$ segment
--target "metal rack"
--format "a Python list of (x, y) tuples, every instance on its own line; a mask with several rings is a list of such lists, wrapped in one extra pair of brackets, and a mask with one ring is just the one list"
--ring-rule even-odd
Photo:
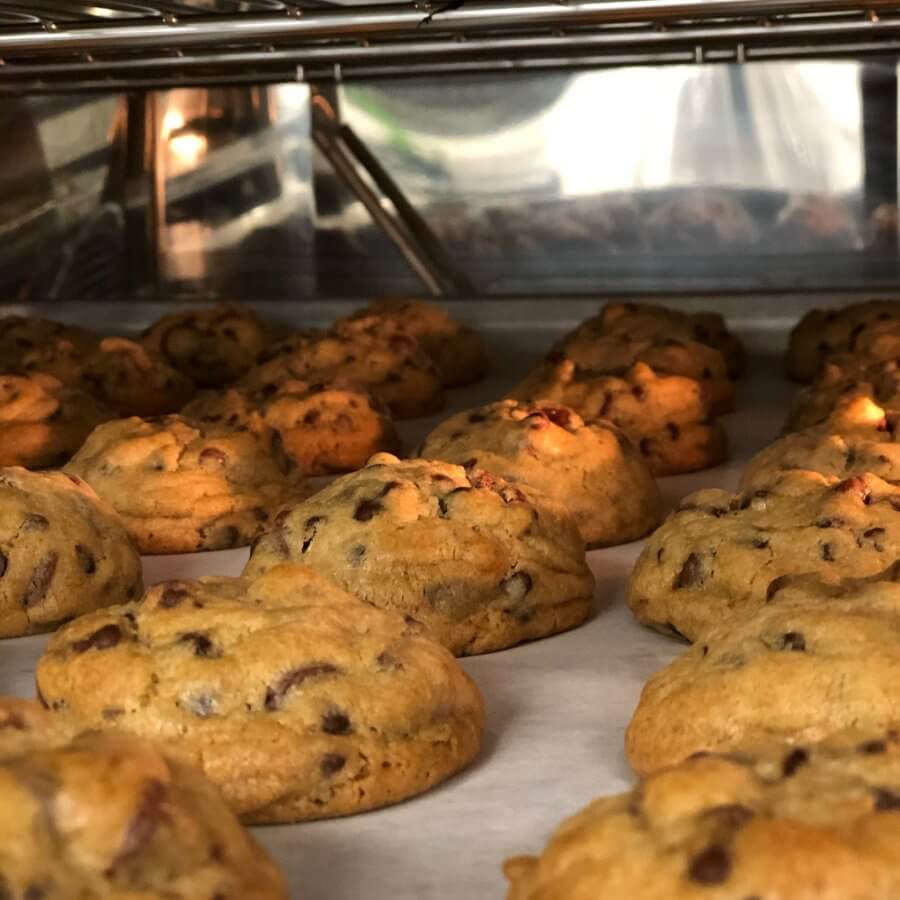
[(178, 2), (107, 0), (94, 4), (41, 0), (34, 3), (0, 1), (0, 90), (25, 92), (304, 80), (312, 82), (413, 74), (702, 62), (722, 62), (900, 51), (900, 4), (878, 0), (862, 3), (845, 0), (603, 0), (599, 2), (466, 0), (387, 3), (333, 3), (322, 0), (184, 0)]

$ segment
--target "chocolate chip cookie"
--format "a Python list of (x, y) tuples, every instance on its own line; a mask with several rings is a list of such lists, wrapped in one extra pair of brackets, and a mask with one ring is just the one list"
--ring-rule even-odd
[(809, 381), (815, 377), (820, 368), (833, 354), (854, 351), (856, 341), (860, 333), (875, 322), (900, 318), (900, 301), (888, 300), (871, 300), (831, 310), (814, 309), (806, 313), (790, 333), (787, 360), (787, 374), (796, 381)]
[(102, 402), (122, 416), (152, 417), (176, 412), (192, 398), (197, 390), (191, 380), (170, 366), (160, 354), (149, 352), (142, 344), (123, 338), (113, 337), (102, 340), (97, 351), (89, 356), (85, 362), (81, 381), (85, 388)]
[(285, 450), (307, 475), (324, 475), (345, 472), (360, 468), (375, 452), (399, 450), (399, 440), (391, 416), (363, 390), (337, 384), (329, 385), (290, 380), (273, 387), (272, 392), (252, 391), (242, 388), (204, 392), (184, 408), (183, 414), (205, 423), (222, 423), (230, 427), (260, 420), (280, 434)]
[(658, 487), (640, 453), (622, 431), (603, 419), (588, 424), (568, 408), (539, 407), (506, 400), (456, 414), (431, 432), (420, 449), (420, 456), (481, 468), (512, 483), (529, 485), (574, 517), (588, 546), (618, 545), (642, 537), (658, 525), (662, 516), (662, 499)]
[(843, 405), (838, 407), (824, 423), (785, 436), (757, 453), (748, 464), (741, 478), (741, 490), (746, 491), (758, 486), (763, 487), (782, 472), (794, 469), (805, 469), (840, 478), (871, 472), (887, 482), (900, 483), (900, 432), (897, 414), (888, 414), (867, 396), (857, 395)]
[(284, 822), (344, 815), (391, 804), (425, 791), (466, 766), (478, 752), (483, 726), (483, 706), (478, 690), (451, 655), (410, 622), (357, 600), (305, 566), (281, 565), (256, 580), (219, 577), (156, 585), (141, 601), (81, 618), (54, 636), (37, 668), (37, 683), (44, 702), (80, 727), (129, 731), (158, 741), (167, 753), (203, 768), (235, 811), (252, 823)]
[(781, 576), (770, 592), (767, 604), (705, 631), (703, 639), (648, 681), (627, 732), (626, 749), (632, 765), (640, 774), (677, 763), (697, 751), (738, 751), (772, 738), (801, 744), (852, 728), (883, 729), (900, 721), (900, 696), (896, 690), (900, 669), (900, 585), (891, 580), (900, 573), (896, 564), (874, 579), (827, 584), (808, 576)]
[(251, 308), (234, 305), (218, 305), (166, 315), (142, 333), (141, 341), (149, 351), (160, 354), (169, 364), (196, 384), (205, 387), (219, 387), (237, 380), (249, 370), (270, 339), (268, 328)]
[(131, 418), (112, 421), (94, 430), (64, 470), (85, 480), (117, 511), (143, 554), (182, 553), (245, 546), (264, 529), (283, 505), (306, 495), (300, 471), (286, 455), (275, 432), (240, 430), (174, 416), (150, 419)]
[(415, 338), (436, 366), (443, 386), (450, 388), (462, 386), (478, 381), (483, 377), (487, 367), (487, 357), (481, 338), (473, 329), (455, 320), (445, 308), (420, 300), (385, 299), (373, 303), (335, 324), (339, 331), (366, 328), (372, 322), (386, 323), (402, 334), (408, 334)]
[(341, 478), (279, 518), (274, 528), (255, 543), (245, 574), (256, 575), (287, 559), (306, 563), (361, 599), (376, 606), (414, 617), (424, 623), (438, 640), (458, 655), (489, 652), (572, 628), (590, 616), (594, 582), (585, 560), (584, 544), (575, 522), (554, 507), (542, 505), (520, 488), (479, 470), (428, 460), (402, 460), (380, 453), (363, 469)]
[(73, 384), (78, 382), (84, 357), (96, 347), (99, 338), (84, 329), (39, 318), (11, 315), (0, 318), (0, 372), (6, 373), (27, 374), (38, 372), (52, 375), (64, 383)]
[(622, 429), (635, 443), (655, 476), (676, 474), (708, 468), (722, 462), (727, 454), (727, 437), (721, 425), (714, 421), (708, 401), (699, 382), (682, 376), (660, 375), (643, 363), (637, 363), (620, 377), (579, 368), (572, 360), (551, 361), (533, 373), (509, 394), (512, 398), (539, 406), (570, 407), (587, 422), (605, 418)]
[(900, 748), (896, 732), (860, 734), (851, 739), (806, 746), (772, 746), (755, 755), (703, 755), (647, 777), (629, 793), (598, 799), (564, 823), (539, 857), (520, 857), (506, 862), (505, 870), (511, 884), (507, 900), (613, 900), (751, 900), (880, 900), (900, 894), (900, 867), (893, 849), (900, 840)]
[(241, 898), (245, 900), (288, 900), (286, 885), (273, 862), (243, 828), (206, 778), (146, 741), (127, 734), (74, 733), (60, 717), (42, 710), (37, 703), (0, 697), (0, 881), (5, 896), (12, 898), (101, 898), (105, 900), (196, 900), (203, 898)]
[(806, 471), (786, 471), (764, 487), (736, 494), (714, 488), (689, 495), (648, 541), (636, 564), (630, 580), (628, 602), (637, 620), (661, 631), (697, 641), (711, 627), (727, 624), (738, 612), (764, 607), (787, 576), (811, 572), (825, 577), (862, 576), (878, 573), (900, 555), (900, 489), (868, 473), (841, 480)]
[(388, 324), (376, 321), (337, 331), (305, 330), (269, 347), (260, 358), (261, 364), (247, 375), (242, 383), (252, 391), (275, 394), (286, 381), (305, 381), (309, 383), (341, 383), (362, 388), (388, 407), (395, 418), (402, 419), (426, 416), (441, 410), (444, 400), (440, 377), (434, 365), (415, 338), (398, 332)]
[(0, 375), (0, 466), (23, 466), (34, 470), (63, 465), (82, 444), (89, 433), (99, 424), (112, 418), (114, 413), (104, 407), (88, 394), (76, 388), (66, 387), (50, 375), (37, 374), (30, 376)]
[(140, 596), (142, 572), (139, 555), (115, 513), (82, 481), (58, 472), (35, 473), (16, 467), (0, 469), (0, 637), (9, 637), (49, 630), (69, 618)]

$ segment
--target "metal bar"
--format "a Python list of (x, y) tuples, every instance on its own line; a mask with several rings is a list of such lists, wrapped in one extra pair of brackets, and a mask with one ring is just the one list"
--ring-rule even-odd
[(408, 233), (401, 223), (393, 218), (382, 206), (378, 197), (355, 170), (353, 163), (323, 129), (314, 125), (312, 131), (313, 139), (318, 149), (329, 162), (337, 175), (363, 204), (376, 224), (394, 244), (433, 296), (440, 297), (446, 293), (440, 273), (417, 245), (414, 236)]
[(414, 3), (390, 6), (324, 8), (299, 15), (241, 15), (178, 19), (125, 24), (113, 19), (107, 23), (49, 30), (0, 32), (0, 56), (18, 52), (39, 53), (90, 52), (156, 47), (170, 50), (202, 45), (261, 43), (346, 36), (367, 38), (416, 33), (420, 28), (450, 34), (496, 30), (521, 31), (536, 28), (566, 28), (627, 22), (650, 22), (729, 17), (766, 18), (789, 13), (820, 13), (824, 11), (859, 11), (896, 8), (896, 4), (885, 0), (871, 0), (866, 4), (844, 0), (676, 0), (594, 0), (568, 3), (526, 2), (506, 3), (495, 0), (482, 0), (427, 18)]
[(367, 146), (357, 135), (349, 125), (341, 124), (337, 133), (338, 139), (344, 142), (351, 153), (367, 172), (381, 192), (390, 200), (409, 231), (415, 236), (436, 267), (445, 274), (446, 278), (453, 282), (456, 294), (464, 296), (477, 294), (474, 284), (462, 270), (452, 260), (425, 220), (408, 200), (403, 192)]

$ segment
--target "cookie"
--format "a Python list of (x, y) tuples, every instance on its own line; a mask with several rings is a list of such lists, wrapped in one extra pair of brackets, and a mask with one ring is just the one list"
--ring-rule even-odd
[(0, 637), (13, 637), (52, 629), (69, 618), (139, 596), (142, 588), (141, 559), (117, 516), (84, 482), (59, 472), (37, 473), (14, 467), (0, 469)]
[(279, 565), (258, 579), (214, 577), (156, 585), (141, 601), (81, 618), (53, 637), (37, 668), (37, 684), (45, 703), (82, 728), (125, 730), (157, 741), (166, 751), (201, 768), (222, 791), (229, 805), (250, 823), (285, 822), (349, 814), (391, 804), (427, 790), (466, 766), (478, 752), (483, 726), (483, 705), (477, 688), (454, 659), (417, 626), (356, 600), (305, 566)]
[(622, 544), (644, 536), (662, 521), (662, 499), (658, 486), (639, 452), (622, 431), (603, 419), (588, 424), (568, 408), (543, 408), (506, 400), (456, 414), (433, 430), (425, 440), (417, 455), (483, 469), (512, 483), (529, 485), (557, 504), (575, 519), (588, 546)]
[(425, 624), (438, 640), (458, 655), (485, 653), (569, 629), (585, 621), (592, 609), (593, 578), (586, 564), (583, 541), (574, 522), (553, 507), (541, 505), (517, 487), (487, 473), (437, 461), (403, 460), (380, 453), (362, 470), (340, 478), (278, 519), (275, 527), (256, 542), (244, 573), (253, 577), (286, 560), (304, 562), (369, 604), (416, 618)]
[(692, 189), (663, 200), (646, 218), (645, 227), (653, 246), (662, 252), (691, 254), (741, 250), (753, 246), (759, 239), (759, 232), (755, 222), (739, 199), (732, 192), (712, 189)]
[(835, 353), (852, 351), (859, 333), (874, 322), (900, 318), (900, 301), (886, 300), (871, 300), (835, 309), (827, 310), (815, 309), (806, 313), (790, 333), (787, 360), (787, 374), (793, 379), (799, 381), (809, 381), (814, 378), (822, 365)]
[(0, 466), (23, 466), (33, 470), (63, 465), (81, 445), (93, 428), (113, 417), (113, 412), (105, 408), (87, 393), (76, 388), (66, 387), (50, 375), (37, 374), (30, 376), (0, 375)]
[(855, 395), (846, 404), (839, 406), (824, 423), (784, 436), (759, 452), (750, 460), (741, 477), (741, 490), (746, 492), (756, 487), (763, 487), (786, 470), (805, 469), (829, 476), (844, 478), (869, 472), (888, 482), (900, 483), (900, 432), (897, 415), (890, 415), (865, 395)]
[(75, 733), (63, 720), (28, 701), (0, 697), (0, 885), (8, 898), (103, 898), (107, 900), (197, 900), (201, 898), (245, 898), (249, 900), (288, 900), (287, 887), (273, 862), (242, 827), (210, 782), (198, 771), (184, 765), (145, 740), (126, 734)]
[(550, 361), (510, 392), (509, 397), (535, 405), (571, 408), (587, 422), (605, 418), (622, 429), (635, 443), (654, 475), (660, 476), (684, 473), (711, 467), (723, 461), (727, 455), (727, 437), (722, 427), (713, 420), (708, 401), (698, 381), (680, 376), (658, 374), (645, 364), (637, 363), (621, 376), (601, 374), (578, 368), (571, 359), (558, 362)]
[(895, 689), (900, 673), (900, 585), (889, 579), (900, 574), (896, 564), (883, 576), (869, 581), (856, 579), (830, 585), (806, 576), (781, 576), (766, 605), (706, 631), (702, 640), (648, 681), (628, 729), (626, 741), (627, 757), (637, 772), (643, 773), (677, 763), (699, 751), (728, 752), (754, 746), (769, 738), (801, 744), (854, 728), (883, 729), (900, 722), (900, 696)]
[(647, 777), (628, 793), (597, 799), (560, 828), (539, 857), (520, 857), (506, 862), (505, 871), (511, 883), (507, 900), (741, 900), (882, 900), (900, 895), (900, 867), (894, 849), (900, 839), (900, 749), (896, 732), (868, 734), (811, 746), (771, 746), (754, 755), (727, 756), (705, 755)]
[(787, 471), (764, 487), (736, 494), (714, 488), (689, 495), (649, 539), (636, 564), (630, 580), (628, 602), (637, 620), (661, 631), (697, 641), (709, 628), (726, 624), (739, 612), (764, 607), (785, 577), (810, 572), (829, 577), (874, 575), (896, 559), (900, 550), (900, 489), (869, 473), (842, 480), (806, 471)]
[(286, 452), (307, 475), (325, 475), (351, 471), (363, 466), (372, 455), (380, 451), (395, 451), (399, 449), (399, 439), (390, 416), (364, 391), (347, 386), (318, 384), (299, 381), (284, 381), (269, 395), (240, 388), (203, 393), (185, 407), (182, 413), (205, 423), (223, 423), (228, 426), (252, 423), (259, 420), (279, 432)]
[(833, 196), (817, 194), (791, 197), (777, 216), (774, 228), (771, 233), (771, 241), (776, 252), (815, 253), (862, 250), (862, 238), (856, 218), (846, 204)]
[(151, 352), (160, 354), (169, 364), (196, 384), (205, 387), (219, 387), (235, 381), (251, 368), (269, 340), (269, 332), (262, 320), (248, 307), (225, 304), (169, 314), (144, 331), (141, 336), (141, 343)]
[(324, 384), (337, 382), (362, 388), (387, 407), (395, 418), (402, 419), (426, 416), (439, 411), (444, 403), (440, 377), (432, 361), (412, 336), (398, 332), (389, 324), (368, 321), (364, 327), (346, 328), (340, 332), (308, 330), (293, 335), (269, 347), (260, 358), (261, 364), (247, 375), (242, 384), (252, 391), (275, 394), (286, 381), (301, 381)]
[(124, 338), (114, 337), (102, 340), (97, 351), (89, 356), (85, 362), (81, 381), (86, 389), (120, 416), (152, 417), (176, 412), (192, 398), (196, 390), (191, 380), (170, 366), (160, 354), (148, 352), (141, 344)]
[(95, 429), (64, 470), (83, 479), (117, 511), (143, 554), (184, 553), (244, 546), (262, 531), (283, 505), (305, 495), (301, 473), (283, 451), (275, 433), (243, 431), (174, 416), (143, 420), (135, 417), (110, 422)]
[(385, 299), (373, 303), (335, 324), (338, 331), (364, 329), (372, 322), (382, 322), (394, 327), (399, 333), (413, 336), (436, 365), (443, 386), (449, 388), (467, 385), (483, 378), (487, 367), (487, 357), (481, 338), (473, 329), (455, 320), (446, 309), (422, 300)]
[(0, 372), (22, 374), (27, 374), (35, 371), (53, 375), (65, 383), (75, 383), (79, 379), (82, 359), (95, 348), (98, 341), (96, 336), (78, 327), (38, 318), (10, 315), (0, 318)]

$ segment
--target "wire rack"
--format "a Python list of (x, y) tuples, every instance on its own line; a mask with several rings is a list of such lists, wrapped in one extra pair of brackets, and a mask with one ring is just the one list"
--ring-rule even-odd
[(97, 4), (45, 0), (29, 3), (0, 1), (0, 90), (26, 92), (300, 80), (322, 81), (389, 76), (612, 65), (716, 62), (900, 52), (900, 3), (856, 3), (851, 0), (606, 0), (602, 2), (497, 2), (493, 0), (440, 0), (375, 4), (313, 0), (190, 0), (183, 2), (125, 2), (105, 0)]

